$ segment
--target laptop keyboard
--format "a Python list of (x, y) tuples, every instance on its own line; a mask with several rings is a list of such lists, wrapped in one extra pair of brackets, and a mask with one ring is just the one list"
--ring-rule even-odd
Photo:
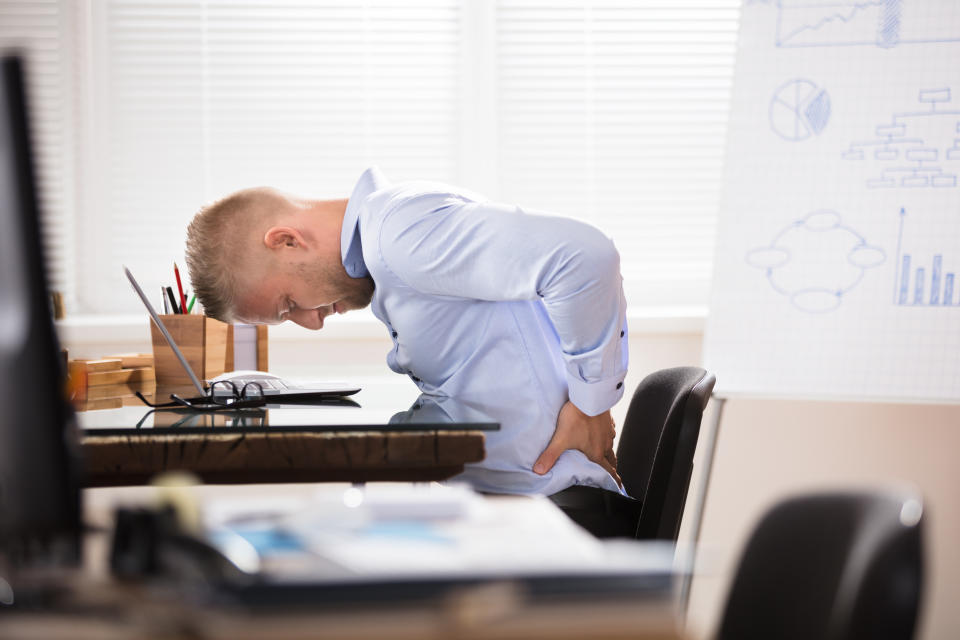
[(290, 388), (286, 383), (279, 379), (273, 378), (252, 378), (233, 378), (232, 382), (239, 388), (248, 383), (258, 383), (265, 390), (271, 389), (274, 390), (286, 390)]

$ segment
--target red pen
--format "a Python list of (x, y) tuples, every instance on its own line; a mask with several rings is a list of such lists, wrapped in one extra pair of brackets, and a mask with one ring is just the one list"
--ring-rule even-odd
[(181, 313), (186, 313), (186, 301), (179, 271), (177, 266), (174, 261), (174, 271), (179, 293), (181, 304)]

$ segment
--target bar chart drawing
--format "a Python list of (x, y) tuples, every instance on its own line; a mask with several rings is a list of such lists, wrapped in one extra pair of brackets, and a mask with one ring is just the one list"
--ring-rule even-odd
[(920, 90), (917, 99), (919, 106), (915, 109), (893, 113), (889, 121), (874, 126), (875, 139), (852, 142), (842, 154), (843, 159), (855, 162), (878, 162), (881, 167), (879, 175), (868, 179), (865, 184), (869, 188), (953, 188), (957, 186), (956, 164), (960, 159), (960, 107), (951, 103), (951, 90), (948, 86)]
[[(941, 307), (960, 306), (960, 295), (955, 295), (959, 283), (957, 279), (958, 270), (944, 272), (944, 253), (935, 250), (923, 265), (915, 257), (915, 251), (903, 247), (903, 237), (907, 214), (905, 209), (901, 207), (897, 241), (893, 298), (894, 305), (899, 306), (926, 307)], [(960, 259), (956, 259), (954, 263), (960, 269)]]
[[(955, 20), (950, 20), (949, 5), (937, 6), (922, 0), (777, 0), (776, 46), (782, 48), (872, 46), (889, 49), (904, 44), (958, 42), (960, 37)], [(942, 19), (931, 18), (931, 11), (943, 11)]]
[(846, 295), (860, 283), (867, 271), (885, 262), (887, 254), (882, 248), (871, 244), (857, 231), (843, 223), (839, 214), (830, 210), (818, 210), (790, 223), (774, 236), (770, 244), (752, 249), (744, 256), (747, 264), (762, 271), (775, 292), (786, 297), (795, 308), (806, 313), (827, 313), (838, 308)]

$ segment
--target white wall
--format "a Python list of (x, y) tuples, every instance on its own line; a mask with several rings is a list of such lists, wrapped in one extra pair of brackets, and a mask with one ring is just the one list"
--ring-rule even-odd
[(690, 606), (690, 630), (695, 637), (708, 637), (708, 631), (716, 627), (726, 593), (742, 547), (752, 527), (766, 509), (783, 496), (805, 490), (862, 486), (914, 486), (925, 498), (926, 583), (918, 639), (960, 638), (960, 608), (954, 606), (960, 595), (960, 556), (955, 549), (960, 537), (960, 470), (955, 459), (960, 449), (960, 406), (822, 402), (734, 397), (724, 407), (713, 473), (705, 511), (701, 540), (704, 551), (703, 573), (694, 583)]

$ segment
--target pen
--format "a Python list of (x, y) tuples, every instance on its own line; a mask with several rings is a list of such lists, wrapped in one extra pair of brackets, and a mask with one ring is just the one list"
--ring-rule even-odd
[(171, 306), (172, 313), (177, 314), (181, 313), (177, 303), (171, 287), (167, 286), (165, 289)]
[(170, 314), (169, 300), (168, 300), (165, 287), (161, 287), (161, 297), (162, 297), (164, 313), (166, 314)]
[(192, 295), (188, 305), (186, 313), (191, 313), (193, 307), (196, 300), (196, 294)]
[(178, 288), (180, 304), (181, 313), (186, 314), (187, 312), (187, 305), (185, 296), (179, 271), (177, 266), (174, 261), (174, 270), (176, 282)]

